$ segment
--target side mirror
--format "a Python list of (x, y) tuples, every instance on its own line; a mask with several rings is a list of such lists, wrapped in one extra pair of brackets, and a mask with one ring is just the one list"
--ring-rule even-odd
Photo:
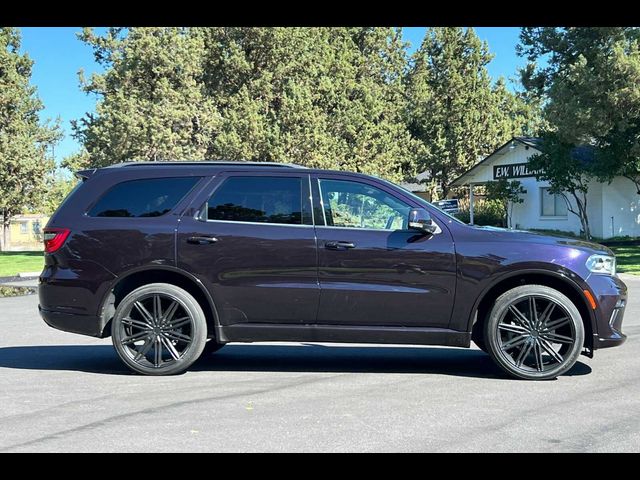
[(428, 211), (422, 208), (416, 208), (409, 211), (408, 228), (413, 230), (417, 230), (423, 233), (430, 234), (434, 234), (439, 233), (439, 228), (436, 223), (434, 223)]

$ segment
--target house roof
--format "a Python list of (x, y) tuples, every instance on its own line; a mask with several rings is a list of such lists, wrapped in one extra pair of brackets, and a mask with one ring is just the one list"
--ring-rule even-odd
[(511, 139), (499, 147), (493, 152), (483, 159), (457, 178), (451, 183), (451, 186), (460, 186), (464, 185), (464, 177), (471, 173), (479, 167), (492, 160), (495, 156), (503, 154), (505, 149), (511, 147), (509, 146), (515, 142), (523, 144), (528, 147), (534, 148), (539, 151), (542, 141), (540, 138), (534, 137), (516, 136)]

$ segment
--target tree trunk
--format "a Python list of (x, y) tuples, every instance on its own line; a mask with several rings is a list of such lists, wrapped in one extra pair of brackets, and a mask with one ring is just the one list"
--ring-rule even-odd
[(10, 247), (10, 225), (11, 217), (10, 213), (5, 210), (3, 211), (2, 230), (2, 245), (0, 249), (2, 251), (8, 251)]

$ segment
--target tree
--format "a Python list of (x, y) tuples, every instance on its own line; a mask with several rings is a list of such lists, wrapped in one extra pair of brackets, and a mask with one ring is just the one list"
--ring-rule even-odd
[(513, 206), (524, 202), (524, 199), (520, 196), (525, 193), (525, 191), (520, 181), (514, 180), (510, 181), (503, 178), (496, 181), (488, 182), (485, 186), (486, 194), (489, 199), (499, 201), (504, 211), (505, 226), (510, 228), (511, 220), (510, 222)]
[(568, 210), (580, 219), (583, 234), (586, 239), (591, 239), (590, 229), (587, 209), (588, 205), (587, 201), (588, 185), (593, 176), (590, 166), (592, 160), (593, 150), (587, 146), (577, 147), (560, 139), (555, 133), (546, 133), (540, 148), (542, 153), (536, 154), (529, 158), (529, 168), (534, 171), (541, 171), (537, 178), (549, 182), (549, 193), (562, 195), (566, 201)]
[(402, 77), (406, 61), (400, 31), (392, 28), (267, 28), (221, 27), (217, 28), (110, 29), (102, 38), (87, 28), (80, 37), (94, 47), (95, 59), (105, 67), (105, 73), (84, 81), (84, 89), (99, 96), (96, 114), (87, 116), (75, 125), (76, 135), (87, 151), (90, 165), (97, 166), (133, 159), (217, 159), (290, 162), (315, 167), (346, 169), (376, 174), (399, 181), (403, 170), (411, 166), (410, 138), (403, 116), (405, 102)]
[(44, 193), (44, 181), (47, 175), (55, 167), (49, 151), (60, 136), (58, 125), (40, 124), (38, 114), (44, 107), (37, 97), (35, 88), (29, 84), (33, 62), (24, 54), (20, 54), (20, 35), (18, 29), (3, 27), (0, 30), (0, 212), (2, 216), (2, 249), (6, 250), (10, 247), (9, 230), (11, 218), (26, 209), (37, 209)]
[(78, 37), (93, 47), (95, 60), (107, 70), (102, 74), (94, 74), (87, 80), (81, 71), (81, 81), (84, 91), (98, 96), (96, 111), (73, 123), (74, 134), (88, 152), (91, 166), (97, 167), (130, 160), (201, 160), (207, 158), (211, 138), (219, 124), (220, 119), (214, 99), (204, 94), (202, 79), (205, 74), (203, 60), (203, 39), (192, 30), (184, 28), (110, 28), (105, 36), (98, 36), (87, 27)]
[(407, 117), (408, 126), (415, 141), (418, 170), (429, 171), (432, 178), (440, 184), (443, 196), (447, 195), (451, 182), (478, 161), (514, 135), (529, 133), (534, 129), (537, 121), (535, 106), (527, 104), (524, 97), (513, 94), (506, 89), (505, 82), (501, 79), (493, 86), (486, 67), (492, 58), (486, 43), (481, 41), (472, 29), (448, 27), (429, 28), (422, 44), (413, 57), (407, 79), (408, 112)]
[[(640, 29), (636, 27), (590, 27), (568, 28), (546, 27), (529, 27), (522, 30), (519, 53), (527, 57), (530, 63), (522, 73), (522, 80), (529, 93), (545, 102), (544, 116), (557, 140), (575, 147), (584, 144), (596, 147), (590, 170), (600, 181), (609, 181), (619, 174), (633, 181), (640, 195)], [(540, 60), (544, 60), (542, 68), (537, 65)]]

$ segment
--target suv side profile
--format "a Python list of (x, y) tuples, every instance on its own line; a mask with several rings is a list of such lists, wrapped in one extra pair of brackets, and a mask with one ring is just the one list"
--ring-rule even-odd
[(39, 312), (48, 325), (66, 331), (103, 338), (110, 336), (121, 360), (135, 372), (152, 375), (183, 373), (204, 352), (211, 353), (229, 342), (282, 341), (413, 344), (470, 347), (472, 340), (508, 374), (521, 379), (551, 379), (571, 369), (581, 353), (592, 356), (595, 350), (624, 343), (621, 327), (628, 291), (615, 272), (615, 256), (607, 247), (577, 240), (509, 230), (466, 225), (397, 185), (365, 174), (310, 169), (284, 164), (237, 162), (133, 162), (76, 173), (82, 180), (54, 214), (45, 229), (45, 267), (40, 277)]

